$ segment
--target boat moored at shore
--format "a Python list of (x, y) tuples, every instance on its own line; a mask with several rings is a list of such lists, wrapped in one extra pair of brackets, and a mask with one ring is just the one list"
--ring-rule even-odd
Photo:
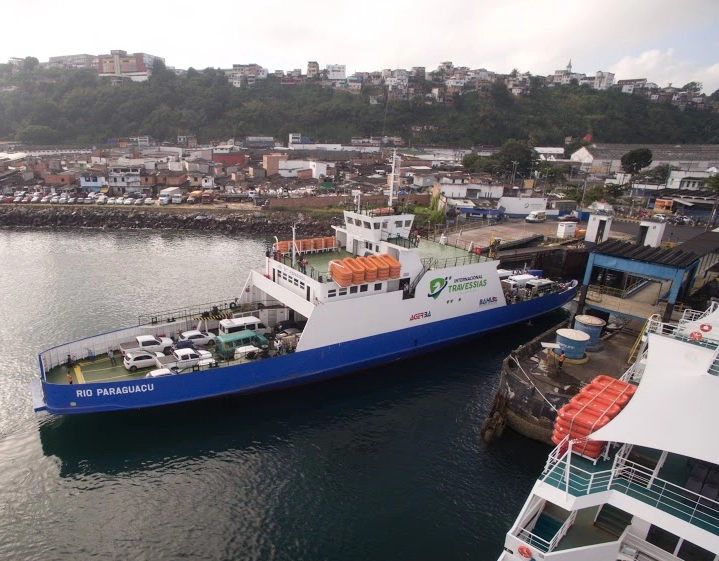
[[(483, 255), (420, 239), (414, 234), (413, 214), (376, 213), (358, 208), (344, 213), (344, 222), (331, 237), (278, 241), (266, 251), (263, 270), (251, 271), (237, 299), (149, 315), (133, 326), (53, 347), (39, 354), (40, 377), (33, 385), (34, 408), (59, 415), (140, 408), (234, 394), (242, 394), (286, 388), (365, 369), (450, 345), (552, 311), (573, 299), (577, 282), (554, 283), (551, 290), (537, 294), (527, 289), (521, 297), (505, 295), (500, 279), (509, 276), (497, 268), (499, 263)], [(146, 380), (144, 370), (131, 373), (111, 365), (106, 353), (126, 341), (146, 336), (175, 338), (185, 330), (216, 331), (221, 320), (246, 316), (258, 317), (268, 328), (291, 319), (304, 325), (302, 331), (274, 341), (256, 353), (219, 353), (208, 347), (215, 357), (169, 375)]]

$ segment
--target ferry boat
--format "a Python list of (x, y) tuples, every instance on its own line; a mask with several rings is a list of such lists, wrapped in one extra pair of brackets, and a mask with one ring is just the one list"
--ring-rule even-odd
[(719, 396), (719, 307), (714, 302), (705, 312), (686, 310), (678, 323), (663, 323), (657, 315), (649, 319), (639, 357), (619, 381), (600, 375), (558, 413), (553, 439), (557, 446), (549, 455), (544, 469), (506, 537), (499, 561), (539, 559), (569, 561), (615, 561), (642, 560), (665, 561), (702, 561), (719, 559), (719, 445), (713, 433)]
[[(138, 325), (59, 345), (39, 353), (40, 376), (31, 386), (35, 410), (61, 415), (141, 408), (221, 396), (276, 390), (358, 371), (450, 345), (552, 311), (574, 298), (577, 282), (553, 283), (551, 289), (531, 290), (529, 286), (507, 300), (499, 277), (512, 277), (514, 272), (498, 270), (498, 262), (479, 251), (469, 251), (418, 237), (414, 228), (414, 215), (379, 209), (369, 210), (358, 206), (344, 212), (344, 223), (333, 227), (336, 235), (322, 238), (277, 240), (266, 252), (263, 270), (251, 271), (237, 299), (140, 317)], [(107, 353), (124, 351), (123, 342), (141, 336), (176, 339), (179, 333), (199, 328), (212, 333), (223, 319), (254, 315), (269, 328), (291, 319), (305, 327), (291, 339), (291, 345), (269, 343), (268, 349), (219, 355), (213, 346), (214, 360), (204, 360), (173, 375), (146, 377), (146, 371), (126, 372), (120, 361), (113, 367)]]

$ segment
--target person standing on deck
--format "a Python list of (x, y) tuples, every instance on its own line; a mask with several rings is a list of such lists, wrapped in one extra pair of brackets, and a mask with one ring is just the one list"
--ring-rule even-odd
[(114, 352), (112, 349), (108, 349), (108, 354), (107, 352), (111, 365), (112, 366), (116, 366), (116, 361), (115, 357)]
[(558, 371), (561, 372), (562, 370), (565, 359), (565, 354), (564, 350), (562, 350), (559, 356), (558, 361)]

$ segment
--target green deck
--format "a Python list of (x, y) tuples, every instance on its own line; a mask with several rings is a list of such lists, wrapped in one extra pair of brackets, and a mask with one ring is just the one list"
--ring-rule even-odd
[[(141, 379), (145, 377), (147, 373), (158, 368), (157, 366), (137, 370), (133, 373), (125, 369), (120, 354), (116, 352), (116, 366), (112, 366), (108, 355), (103, 355), (92, 360), (86, 359), (76, 362), (70, 371), (74, 384), (126, 381)], [(49, 383), (64, 384), (69, 384), (67, 377), (68, 369), (67, 365), (61, 365), (46, 372), (46, 378)], [(219, 367), (223, 367), (240, 364), (252, 360), (246, 358), (227, 360), (216, 357)], [(211, 351), (213, 349), (203, 349)]]
[[(468, 252), (467, 250), (449, 245), (441, 244), (430, 240), (422, 239), (417, 246), (405, 238), (396, 239), (392, 238), (392, 243), (407, 247), (418, 247), (420, 258), (423, 262), (428, 259), (434, 260), (434, 269), (487, 261), (492, 260), (485, 256)], [(333, 260), (338, 260), (357, 256), (342, 249), (338, 250), (298, 252), (293, 267), (291, 253), (283, 254), (280, 260), (286, 265), (300, 271), (300, 259), (304, 257), (307, 262), (306, 274), (316, 279), (320, 276), (328, 279), (329, 263)]]

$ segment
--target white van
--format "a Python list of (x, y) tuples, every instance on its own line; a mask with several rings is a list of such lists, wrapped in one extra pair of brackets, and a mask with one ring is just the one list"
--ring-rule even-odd
[(158, 199), (158, 204), (163, 205), (167, 205), (171, 202), (171, 198), (170, 195), (162, 194), (161, 194)]
[(245, 330), (251, 330), (258, 334), (263, 335), (269, 334), (272, 331), (256, 317), (252, 316), (248, 316), (246, 317), (220, 320), (218, 328), (219, 335), (227, 335)]
[(546, 221), (546, 213), (543, 211), (531, 211), (525, 218), (525, 222), (542, 222)]

